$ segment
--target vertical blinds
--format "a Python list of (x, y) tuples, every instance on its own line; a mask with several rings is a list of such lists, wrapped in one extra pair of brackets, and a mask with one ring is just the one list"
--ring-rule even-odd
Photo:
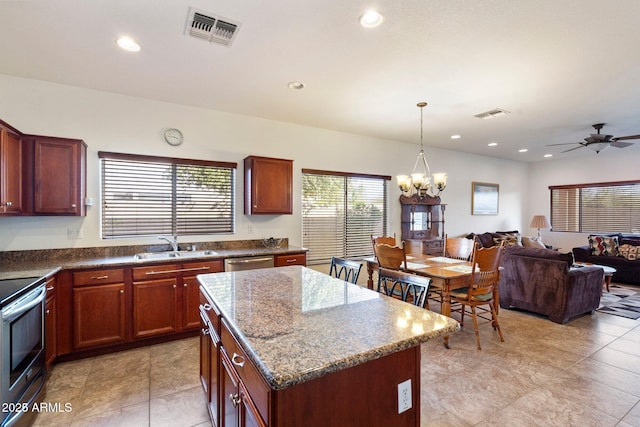
[(640, 181), (628, 181), (622, 182), (560, 186), (551, 186), (551, 221), (553, 231), (615, 233), (640, 233)]
[(371, 235), (387, 235), (389, 228), (389, 218), (388, 183), (390, 177), (308, 170), (303, 169), (302, 219), (303, 223), (303, 245), (310, 250), (306, 259), (309, 264), (328, 263), (332, 256), (348, 258), (357, 258), (372, 255)]
[(123, 155), (99, 152), (102, 159), (102, 238), (111, 238), (168, 234), (184, 235), (234, 233), (234, 198), (235, 164), (148, 156)]

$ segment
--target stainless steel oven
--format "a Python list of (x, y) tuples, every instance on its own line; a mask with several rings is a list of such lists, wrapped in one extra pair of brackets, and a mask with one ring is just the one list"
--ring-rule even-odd
[(0, 280), (0, 295), (2, 323), (0, 329), (0, 392), (2, 400), (2, 426), (17, 426), (28, 425), (34, 415), (33, 405), (41, 401), (46, 378), (45, 359), (44, 320), (46, 291), (44, 278)]

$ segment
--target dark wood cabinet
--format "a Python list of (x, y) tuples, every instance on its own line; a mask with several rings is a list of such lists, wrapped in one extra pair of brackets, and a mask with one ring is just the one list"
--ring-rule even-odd
[(200, 376), (207, 404), (208, 411), (214, 427), (220, 425), (219, 414), (219, 402), (220, 396), (219, 387), (220, 369), (219, 360), (220, 338), (220, 314), (216, 312), (214, 305), (210, 303), (202, 293), (200, 293), (200, 305), (199, 310), (201, 321), (200, 348)]
[(75, 350), (124, 342), (127, 340), (126, 327), (125, 296), (125, 286), (122, 269), (112, 269), (108, 270), (96, 270), (77, 272), (73, 274), (73, 346)]
[(200, 328), (199, 306), (199, 284), (196, 278), (197, 274), (220, 272), (224, 269), (222, 260), (191, 262), (180, 264), (173, 264), (153, 265), (133, 268), (133, 338), (141, 338)]
[(47, 279), (46, 284), (45, 318), (45, 357), (46, 365), (49, 366), (55, 360), (57, 353), (57, 314), (56, 291), (56, 277), (53, 276)]
[(417, 240), (422, 241), (423, 253), (429, 255), (442, 255), (444, 248), (444, 225), (445, 221), (444, 216), (446, 205), (440, 203), (440, 198), (427, 196), (423, 197), (415, 195), (410, 197), (404, 196), (400, 196), (401, 211), (401, 240)]
[(82, 216), (86, 214), (84, 201), (86, 193), (86, 144), (81, 140), (34, 136), (34, 213), (38, 215), (71, 215)]
[(266, 214), (292, 214), (293, 208), (293, 161), (289, 160), (254, 156), (250, 156), (244, 159), (244, 177), (245, 181), (244, 204), (244, 211), (245, 215)]
[(4, 127), (0, 123), (0, 215), (17, 215), (22, 213), (23, 207), (23, 188), (22, 184), (23, 180), (23, 156), (22, 143), (19, 135), (9, 129)]
[(278, 255), (274, 256), (274, 266), (279, 267), (291, 265), (299, 265), (306, 266), (306, 253), (301, 253), (297, 254)]

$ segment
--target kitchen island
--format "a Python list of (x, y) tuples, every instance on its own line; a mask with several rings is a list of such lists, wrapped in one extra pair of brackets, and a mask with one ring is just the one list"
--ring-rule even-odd
[(201, 375), (213, 425), (228, 425), (229, 418), (243, 425), (296, 426), (354, 426), (420, 426), (420, 343), (459, 331), (459, 324), (455, 320), (300, 266), (282, 268), (208, 274), (197, 276), (201, 284), (201, 312), (206, 334), (201, 336)]

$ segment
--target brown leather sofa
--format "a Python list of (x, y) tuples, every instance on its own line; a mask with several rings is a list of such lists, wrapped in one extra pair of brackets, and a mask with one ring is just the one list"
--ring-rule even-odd
[(572, 318), (585, 313), (591, 313), (598, 308), (602, 291), (604, 273), (601, 267), (593, 267), (571, 268), (573, 257), (571, 253), (561, 253), (548, 249), (507, 246), (502, 258), (502, 269), (499, 286), (499, 297), (500, 307), (507, 309), (521, 309), (547, 316), (553, 322), (564, 324)]

